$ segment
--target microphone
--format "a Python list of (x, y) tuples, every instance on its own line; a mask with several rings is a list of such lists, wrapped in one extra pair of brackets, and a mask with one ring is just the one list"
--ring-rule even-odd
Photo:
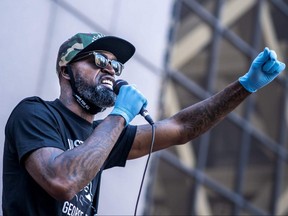
[[(124, 80), (120, 79), (118, 80), (116, 80), (115, 85), (114, 83), (113, 89), (116, 95), (118, 95), (121, 87), (124, 85), (128, 85), (128, 82)], [(154, 123), (150, 115), (149, 114), (149, 113), (143, 106), (140, 111), (140, 113), (150, 125), (153, 125)]]

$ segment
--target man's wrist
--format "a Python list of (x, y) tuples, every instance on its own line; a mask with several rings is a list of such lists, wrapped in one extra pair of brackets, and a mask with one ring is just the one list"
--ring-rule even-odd
[(123, 121), (124, 126), (127, 126), (128, 124), (126, 118), (122, 115), (124, 114), (114, 113), (113, 112), (108, 115), (109, 116), (117, 117), (119, 121)]
[(257, 91), (258, 90), (252, 87), (251, 86), (248, 80), (247, 81), (247, 77), (243, 76), (238, 79), (238, 80), (240, 83), (248, 92), (253, 93)]

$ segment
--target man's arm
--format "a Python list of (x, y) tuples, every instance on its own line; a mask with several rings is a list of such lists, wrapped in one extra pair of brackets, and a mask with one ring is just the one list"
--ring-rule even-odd
[[(171, 117), (155, 123), (156, 130), (155, 133), (155, 141), (153, 151), (160, 150), (175, 145), (183, 144), (197, 137), (213, 127), (225, 117), (245, 99), (251, 94), (237, 81), (236, 81), (215, 95), (210, 97), (205, 100), (190, 106)], [(142, 156), (148, 154), (151, 143), (151, 125), (144, 125), (142, 126), (138, 126), (132, 149), (129, 155), (129, 159), (137, 158)]]
[(61, 149), (49, 147), (41, 148), (32, 152), (25, 160), (25, 167), (29, 173), (37, 183), (53, 197), (58, 200), (69, 200), (71, 199), (94, 178), (100, 169), (123, 130), (125, 123), (124, 119), (119, 116), (108, 116), (102, 123), (97, 126), (91, 136), (81, 145), (71, 150), (65, 152)]
[[(155, 151), (169, 147), (173, 145), (177, 145), (185, 143), (199, 136), (214, 126), (233, 110), (245, 99), (253, 92), (255, 92), (269, 83), (277, 77), (285, 68), (285, 64), (277, 60), (277, 56), (275, 52), (266, 48), (253, 61), (247, 73), (236, 81), (228, 86), (223, 90), (215, 95), (210, 97), (207, 99), (180, 111), (170, 118), (155, 123), (156, 130), (155, 135), (155, 141), (153, 151)], [(151, 142), (151, 125), (146, 125), (144, 126), (138, 126), (136, 137), (129, 155), (129, 159), (137, 158), (149, 153)]]

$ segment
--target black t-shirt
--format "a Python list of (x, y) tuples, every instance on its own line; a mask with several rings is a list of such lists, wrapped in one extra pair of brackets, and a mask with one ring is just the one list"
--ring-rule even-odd
[(53, 198), (37, 184), (25, 169), (23, 161), (27, 155), (38, 148), (47, 147), (54, 147), (59, 148), (65, 151), (72, 149), (82, 144), (97, 126), (100, 122), (96, 121), (92, 124), (83, 119), (65, 107), (58, 99), (50, 102), (44, 101), (38, 97), (31, 97), (23, 100), (15, 107), (8, 120), (5, 130), (5, 138), (3, 162), (3, 184), (2, 205), (3, 215), (32, 216), (36, 215), (43, 216), (52, 216), (61, 215), (78, 216), (93, 215), (97, 212), (98, 198), (102, 169), (106, 169), (117, 166), (124, 167), (136, 133), (136, 126), (127, 126), (122, 133), (101, 170), (93, 180), (84, 188), (70, 201), (58, 201)]

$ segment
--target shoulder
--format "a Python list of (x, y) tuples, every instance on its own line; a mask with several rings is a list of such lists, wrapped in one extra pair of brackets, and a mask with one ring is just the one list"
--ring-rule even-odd
[(51, 105), (52, 102), (43, 100), (39, 97), (35, 96), (31, 97), (28, 97), (19, 102), (16, 106), (12, 112), (12, 114), (15, 114), (20, 113), (21, 115), (29, 113), (33, 113), (34, 114), (39, 113), (39, 111), (43, 111), (48, 109)]
[(28, 122), (36, 120), (39, 120), (43, 118), (49, 118), (49, 116), (52, 116), (50, 110), (49, 110), (51, 106), (50, 103), (52, 102), (45, 101), (39, 97), (33, 96), (35, 97), (28, 97), (19, 102), (13, 110), (10, 115), (8, 119), (8, 124), (12, 124), (24, 122)]
[(20, 101), (16, 106), (12, 112), (12, 113), (21, 111), (25, 111), (29, 110), (34, 107), (35, 108), (40, 108), (44, 106), (45, 106), (46, 102), (47, 101), (45, 101), (39, 97), (35, 96), (31, 97), (28, 97)]

